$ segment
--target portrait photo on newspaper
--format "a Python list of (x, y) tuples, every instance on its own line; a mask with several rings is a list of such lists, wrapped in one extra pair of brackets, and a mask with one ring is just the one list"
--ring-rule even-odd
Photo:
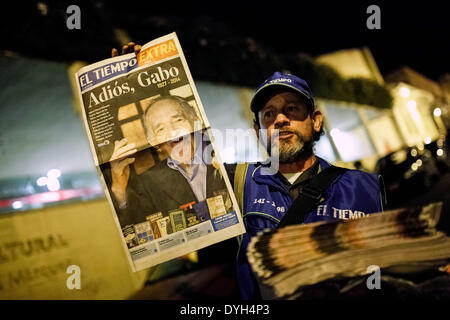
[[(100, 166), (111, 196), (124, 238), (132, 257), (141, 258), (141, 250), (136, 250), (143, 245), (156, 252), (185, 242), (203, 237), (239, 224), (239, 220), (232, 203), (232, 199), (227, 187), (207, 131), (201, 130), (192, 132), (186, 131), (181, 136), (175, 133), (188, 123), (176, 119), (172, 124), (165, 122), (169, 126), (173, 125), (173, 138), (149, 148), (117, 159)], [(116, 145), (118, 150), (127, 145), (119, 141)], [(167, 238), (167, 245), (165, 245), (163, 238)], [(158, 251), (155, 244), (159, 240)], [(155, 132), (149, 130), (149, 136)]]

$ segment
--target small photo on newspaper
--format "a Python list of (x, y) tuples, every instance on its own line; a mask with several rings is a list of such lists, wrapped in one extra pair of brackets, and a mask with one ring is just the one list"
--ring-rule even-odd
[(114, 219), (123, 241), (132, 270), (137, 271), (147, 268), (241, 234), (245, 232), (240, 212), (227, 175), (214, 142), (210, 127), (176, 34), (173, 33), (145, 44), (137, 56), (133, 53), (105, 60), (80, 69), (76, 76), (83, 108), (83, 117), (93, 156), (108, 199), (111, 205)]

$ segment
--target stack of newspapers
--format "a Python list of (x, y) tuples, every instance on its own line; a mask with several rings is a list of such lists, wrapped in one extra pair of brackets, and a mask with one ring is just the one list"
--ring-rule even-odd
[(261, 287), (271, 292), (273, 298), (293, 299), (302, 289), (326, 280), (366, 275), (369, 266), (376, 266), (380, 268), (400, 268), (414, 272), (415, 267), (444, 263), (450, 259), (450, 238), (435, 228), (441, 213), (442, 203), (434, 203), (423, 207), (399, 209), (371, 215), (355, 220), (332, 222), (322, 222), (310, 224), (288, 226), (274, 230), (267, 230), (260, 233), (251, 240), (247, 252), (249, 261)]

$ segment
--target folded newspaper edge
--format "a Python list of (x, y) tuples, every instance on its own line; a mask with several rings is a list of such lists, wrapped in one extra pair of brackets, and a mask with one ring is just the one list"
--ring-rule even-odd
[(273, 298), (288, 298), (303, 288), (332, 278), (361, 276), (366, 274), (368, 266), (375, 265), (384, 268), (442, 261), (448, 261), (450, 257), (450, 238), (435, 229), (441, 215), (442, 203), (433, 203), (423, 207), (405, 208), (375, 214), (355, 220), (317, 223), (291, 226), (274, 230), (266, 230), (253, 237), (248, 248), (248, 258), (263, 291), (270, 292)]

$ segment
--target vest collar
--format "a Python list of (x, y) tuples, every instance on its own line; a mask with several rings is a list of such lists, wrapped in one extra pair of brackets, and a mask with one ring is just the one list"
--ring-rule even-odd
[[(248, 172), (253, 180), (258, 183), (266, 184), (274, 187), (279, 190), (289, 194), (288, 190), (284, 187), (283, 183), (276, 174), (271, 175), (263, 174), (262, 175), (261, 168), (269, 165), (257, 163), (249, 167), (249, 169), (252, 168)], [(319, 160), (320, 170), (323, 170), (331, 165), (328, 162), (321, 158), (317, 156), (315, 157)]]

